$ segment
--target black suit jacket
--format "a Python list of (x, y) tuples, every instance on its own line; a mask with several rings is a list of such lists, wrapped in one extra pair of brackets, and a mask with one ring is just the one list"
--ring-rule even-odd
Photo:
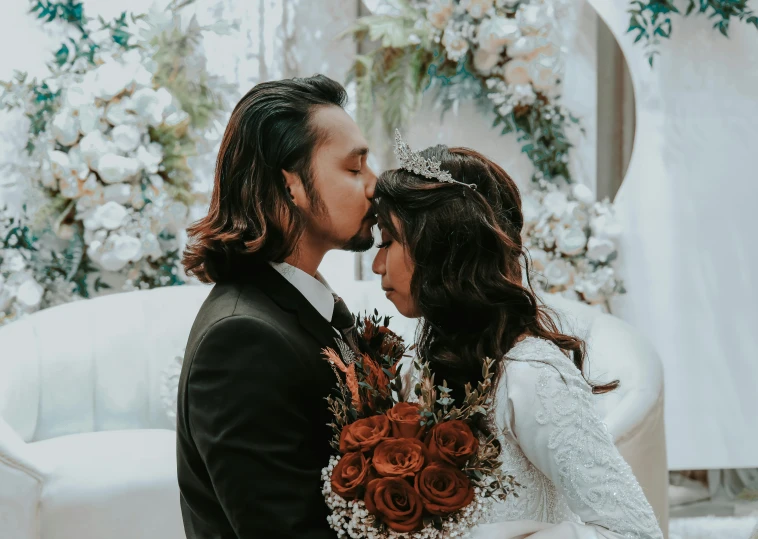
[(179, 384), (177, 418), (177, 464), (183, 522), (188, 539), (333, 539), (336, 535), (327, 524), (328, 511), (321, 493), (321, 471), (329, 462), (332, 419), (325, 399), (336, 387), (336, 375), (322, 356), (324, 346), (336, 349), (334, 329), (286, 279), (267, 264), (251, 268), (249, 276), (239, 281), (216, 285), (199, 311), (188, 340)]

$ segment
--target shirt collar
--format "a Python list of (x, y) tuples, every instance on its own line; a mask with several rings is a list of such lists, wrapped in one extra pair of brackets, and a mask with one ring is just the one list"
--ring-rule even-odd
[(315, 278), (298, 268), (286, 263), (272, 263), (269, 264), (298, 290), (315, 309), (329, 322), (331, 322), (334, 309), (334, 297), (332, 292), (321, 276), (317, 273)]

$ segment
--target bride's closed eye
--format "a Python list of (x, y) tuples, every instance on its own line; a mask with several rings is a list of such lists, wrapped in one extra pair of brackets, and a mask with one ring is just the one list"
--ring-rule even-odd
[(385, 240), (387, 241), (383, 241), (377, 244), (376, 245), (377, 248), (382, 249), (386, 248), (390, 246), (392, 242), (392, 240)]

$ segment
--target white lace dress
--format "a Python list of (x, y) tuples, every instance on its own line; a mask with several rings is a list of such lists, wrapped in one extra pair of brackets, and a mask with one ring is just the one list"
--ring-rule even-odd
[(530, 336), (516, 345), (507, 355), (508, 360), (497, 389), (492, 429), (501, 436), (503, 468), (523, 486), (518, 497), (512, 497), (498, 508), (492, 524), (480, 526), (474, 535), (478, 539), (504, 539), (528, 537), (535, 539), (652, 538), (658, 539), (663, 537), (654, 514), (630, 468), (618, 452), (606, 427), (595, 411), (591, 402), (591, 389), (572, 362), (553, 343)]

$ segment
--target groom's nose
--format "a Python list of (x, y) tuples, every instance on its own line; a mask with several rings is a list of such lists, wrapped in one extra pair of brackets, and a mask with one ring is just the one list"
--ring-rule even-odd
[(366, 198), (369, 200), (373, 199), (374, 195), (375, 188), (377, 180), (377, 177), (371, 168), (367, 166), (367, 171), (365, 175), (365, 190)]

